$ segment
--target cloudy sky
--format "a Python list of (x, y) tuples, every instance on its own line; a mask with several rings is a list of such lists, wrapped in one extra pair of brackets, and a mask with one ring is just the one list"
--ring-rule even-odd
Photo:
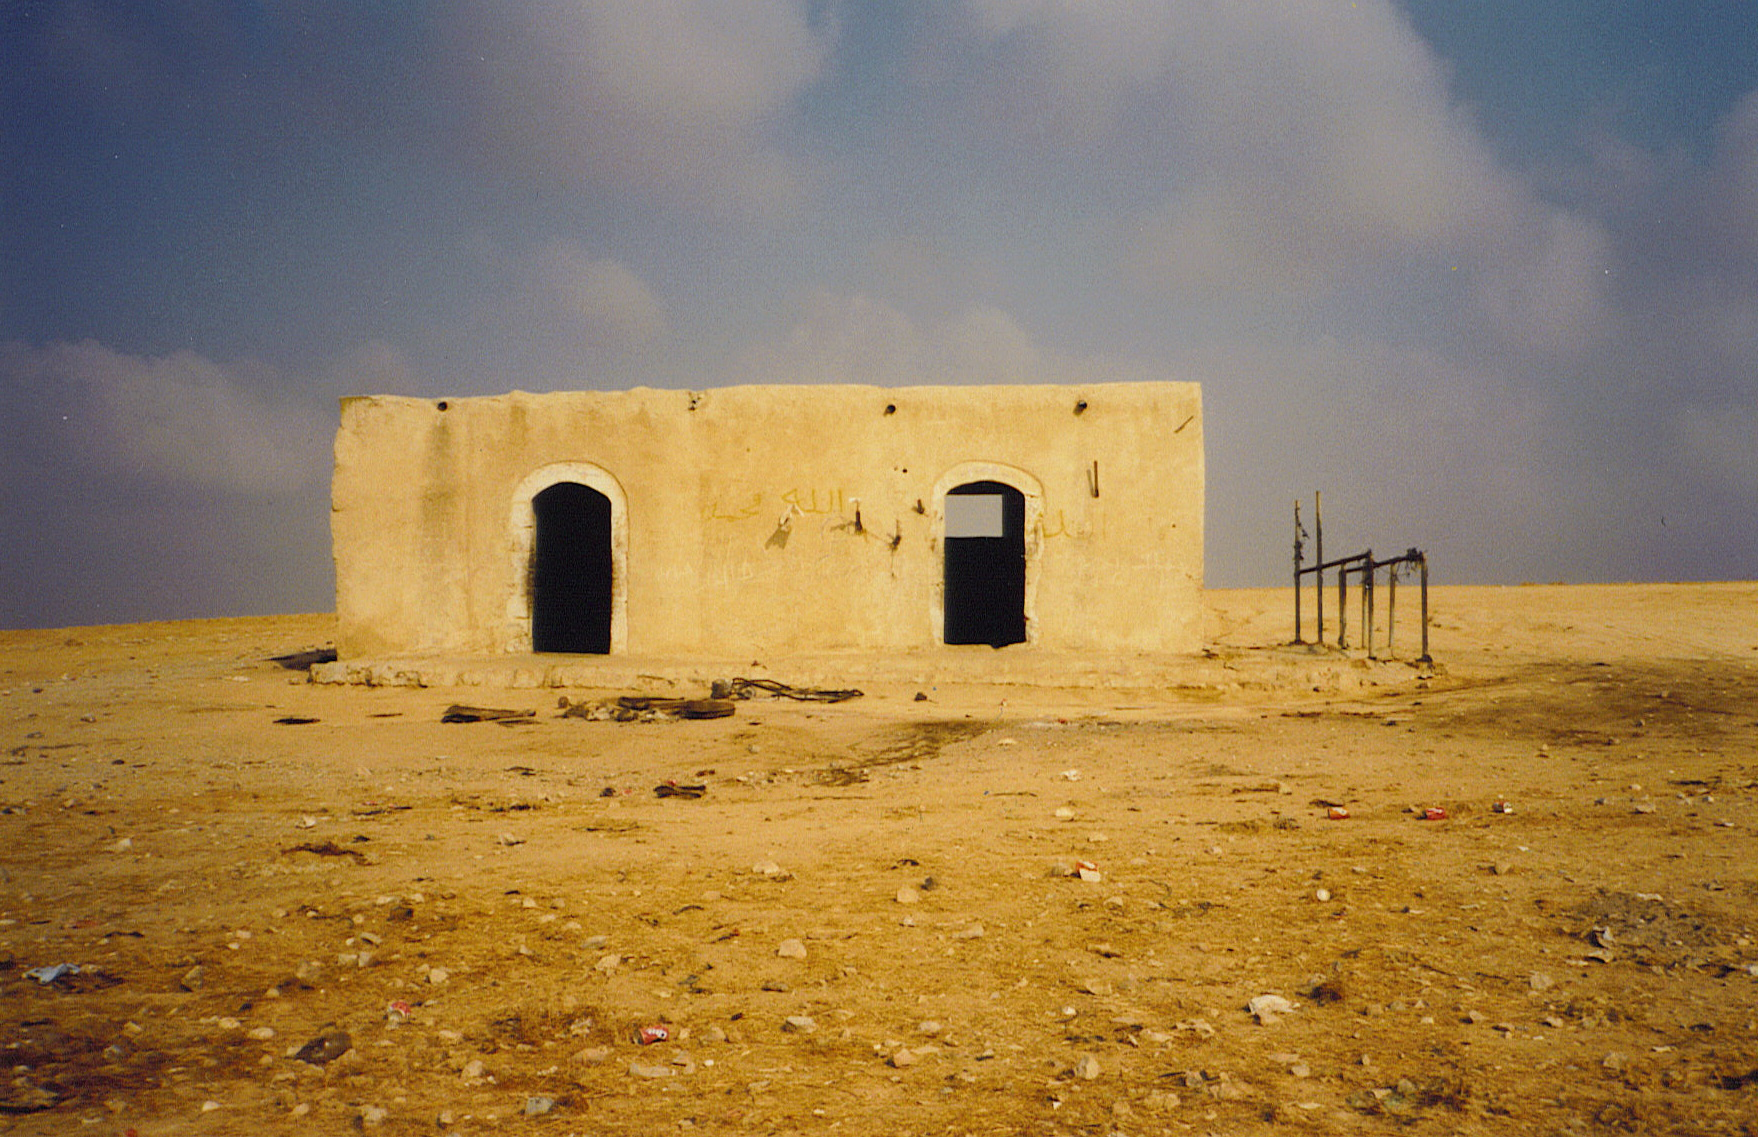
[(0, 25), (0, 627), (331, 609), (327, 470), (338, 396), (776, 383), (1024, 383), (1177, 378), (1205, 386), (1210, 585), (1272, 585), (1287, 579), (1292, 501), (1325, 492), (1328, 549), (1425, 547), (1443, 583), (1758, 578), (1758, 6), (1751, 0), (1168, 0), (679, 0), (366, 4), (351, 0), (8, 0)]

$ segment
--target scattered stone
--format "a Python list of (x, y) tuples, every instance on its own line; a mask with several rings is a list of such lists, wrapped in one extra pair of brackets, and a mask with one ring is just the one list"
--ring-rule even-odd
[(903, 1069), (914, 1065), (918, 1060), (917, 1055), (910, 1050), (900, 1048), (893, 1052), (888, 1060), (888, 1064), (894, 1068)]
[(956, 940), (968, 940), (982, 938), (986, 933), (983, 925), (979, 922), (953, 933), (952, 938)]
[(932, 1020), (926, 1020), (918, 1024), (917, 1032), (923, 1035), (931, 1037), (939, 1034), (944, 1029), (940, 1022)]
[(333, 1025), (326, 1028), (295, 1051), (292, 1057), (312, 1065), (323, 1066), (339, 1058), (353, 1047), (352, 1039), (347, 1031)]
[(1287, 999), (1278, 995), (1266, 994), (1255, 997), (1248, 1002), (1247, 1011), (1256, 1018), (1260, 1025), (1268, 1026), (1276, 1022), (1282, 1014), (1291, 1013), (1294, 1009)]
[(765, 861), (754, 863), (751, 872), (771, 880), (784, 881), (792, 879), (792, 874), (773, 861)]
[(360, 1124), (364, 1126), (376, 1126), (384, 1123), (388, 1117), (388, 1110), (383, 1107), (372, 1105), (365, 1105), (360, 1108), (359, 1115)]
[(676, 1073), (675, 1069), (668, 1065), (652, 1065), (639, 1062), (631, 1062), (628, 1068), (628, 1073), (633, 1077), (648, 1079), (656, 1079), (673, 1077)]
[(1529, 977), (1529, 986), (1532, 991), (1544, 991), (1554, 986), (1554, 979), (1547, 973), (1534, 971)]
[(913, 887), (905, 885), (899, 888), (895, 896), (895, 900), (897, 904), (911, 905), (919, 903), (922, 895)]
[(807, 958), (807, 950), (803, 942), (795, 937), (780, 942), (777, 949), (777, 955), (782, 958), (801, 959)]
[(426, 974), (426, 981), (431, 985), (440, 985), (446, 983), (450, 976), (449, 969), (436, 967), (428, 970)]
[(1328, 889), (1321, 887), (1316, 890), (1314, 894), (1315, 899), (1320, 902), (1327, 902), (1332, 899), (1332, 894)]
[(548, 1097), (532, 1095), (526, 1098), (522, 1112), (527, 1116), (542, 1116), (550, 1113), (555, 1107), (555, 1101)]
[(180, 985), (184, 990), (192, 992), (199, 990), (202, 986), (205, 978), (205, 968), (199, 964), (190, 969), (181, 977)]
[(1095, 1056), (1089, 1053), (1081, 1056), (1075, 1064), (1072, 1072), (1074, 1076), (1083, 1080), (1093, 1080), (1099, 1077), (1102, 1071), (1101, 1063)]
[(787, 1017), (784, 1021), (782, 1028), (784, 1032), (795, 1033), (813, 1033), (816, 1029), (815, 1020), (809, 1016), (797, 1015)]

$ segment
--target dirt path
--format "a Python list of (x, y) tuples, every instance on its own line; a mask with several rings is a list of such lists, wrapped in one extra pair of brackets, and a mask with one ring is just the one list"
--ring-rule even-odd
[[(0, 1133), (387, 1133), (739, 1133), (1752, 1132), (1758, 1096), (1758, 585), (1436, 590), (1436, 678), (1330, 694), (1299, 684), (1205, 695), (962, 685), (919, 702), (901, 686), (835, 706), (752, 700), (723, 720), (617, 723), (558, 717), (555, 692), (361, 689), (312, 685), (269, 659), (324, 643), (329, 619), (309, 616), (0, 634), (0, 1014), (12, 1072), (0, 1092)], [(1287, 635), (1284, 592), (1215, 593), (1212, 642), (1221, 654), (1260, 652)], [(456, 700), (536, 710), (526, 725), (440, 723)], [(1280, 995), (1293, 1009), (1258, 1022), (1247, 1003)], [(700, 798), (655, 795), (666, 781), (707, 787)], [(44, 983), (28, 973), (64, 962), (81, 968)], [(639, 1045), (641, 1027), (664, 1027), (667, 1040)]]

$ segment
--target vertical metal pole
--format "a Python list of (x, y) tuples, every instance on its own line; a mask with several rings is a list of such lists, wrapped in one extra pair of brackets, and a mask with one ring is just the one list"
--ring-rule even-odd
[(1429, 617), (1428, 594), (1429, 575), (1425, 554), (1420, 557), (1419, 563), (1421, 567), (1421, 586), (1422, 654), (1419, 661), (1425, 663), (1432, 662), (1429, 646)]
[(1388, 620), (1386, 646), (1388, 658), (1395, 658), (1395, 616), (1396, 586), (1400, 562), (1396, 561), (1389, 567), (1388, 588)]
[(1347, 562), (1338, 565), (1338, 648), (1347, 648), (1346, 636), (1347, 616), (1347, 578), (1349, 566)]
[(1364, 573), (1362, 584), (1362, 597), (1364, 640), (1364, 645), (1368, 659), (1374, 658), (1373, 614), (1374, 564), (1371, 548), (1365, 552)]
[(1324, 640), (1324, 592), (1323, 569), (1325, 563), (1323, 553), (1322, 500), (1321, 491), (1315, 491), (1315, 534), (1316, 552), (1315, 573), (1316, 627), (1315, 642), (1322, 647)]
[(1303, 644), (1302, 633), (1301, 594), (1302, 582), (1302, 533), (1300, 521), (1300, 503), (1298, 499), (1294, 502), (1294, 573), (1293, 577), (1294, 595), (1294, 644)]

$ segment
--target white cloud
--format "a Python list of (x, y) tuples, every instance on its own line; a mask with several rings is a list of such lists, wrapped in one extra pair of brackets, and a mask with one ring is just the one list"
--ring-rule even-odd
[(749, 346), (725, 378), (728, 383), (843, 383), (891, 386), (931, 385), (1069, 383), (1158, 378), (1140, 364), (1106, 357), (1074, 357), (1043, 348), (1010, 313), (990, 305), (973, 305), (944, 320), (918, 323), (900, 310), (871, 296), (822, 293), (811, 299), (803, 316), (780, 341)]
[(667, 328), (663, 303), (633, 271), (615, 260), (591, 257), (578, 242), (565, 240), (549, 243), (533, 255), (530, 267), (536, 286), (564, 319), (576, 323), (583, 334), (617, 348), (640, 345), (661, 337)]
[(791, 190), (799, 174), (776, 146), (776, 128), (796, 95), (821, 74), (827, 60), (831, 33), (811, 25), (805, 4), (794, 0), (647, 0), (639, 5), (612, 0), (552, 2), (459, 9), (452, 22), (452, 37), (475, 63), (468, 70), (480, 98), (480, 134), (513, 176), (559, 177), (598, 185), (760, 205)]
[(1603, 341), (1613, 330), (1609, 279), (1617, 263), (1612, 237), (1601, 225), (1577, 214), (1559, 210), (1537, 211), (1534, 223), (1509, 226), (1509, 232), (1486, 250), (1472, 281), (1472, 295), (1513, 349), (1578, 353)]
[(273, 495), (295, 491), (327, 473), (334, 412), (331, 407), (283, 399), (270, 392), (284, 380), (259, 365), (221, 365), (187, 350), (156, 357), (131, 356), (91, 341), (34, 346), (13, 342), (0, 345), (0, 380), (14, 395), (18, 413), (10, 418), (12, 441), (8, 478), (23, 477), (18, 463), (29, 460), (51, 477), (71, 466), (121, 481), (174, 486), (209, 492)]
[(1247, 299), (1275, 305), (1292, 294), (1333, 297), (1350, 288), (1363, 308), (1380, 303), (1413, 276), (1466, 282), (1478, 317), (1516, 349), (1581, 352), (1605, 334), (1604, 285), (1610, 242), (1598, 223), (1540, 200), (1514, 172), (1501, 167), (1469, 112), (1449, 95), (1446, 67), (1387, 0), (1344, 5), (1328, 2), (1072, 5), (1040, 0), (982, 0), (970, 6), (979, 35), (1018, 65), (994, 83), (1038, 90), (1010, 126), (1035, 145), (1047, 107), (1064, 144), (1091, 149), (1095, 163), (1114, 164), (1133, 149), (1155, 156), (1122, 160), (1162, 171), (1158, 203), (1138, 210), (1124, 257), (1135, 280), (1180, 302)]

